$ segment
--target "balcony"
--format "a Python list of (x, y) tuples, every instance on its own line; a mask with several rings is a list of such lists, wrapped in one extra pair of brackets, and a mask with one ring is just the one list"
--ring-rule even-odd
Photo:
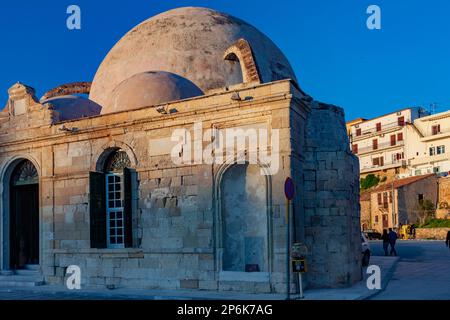
[(358, 148), (358, 151), (356, 155), (360, 155), (372, 152), (378, 152), (386, 150), (386, 149), (400, 147), (404, 146), (404, 141), (396, 141), (396, 144), (394, 145), (393, 146), (391, 142), (382, 143), (378, 144), (377, 148), (375, 149), (374, 150), (373, 146), (361, 148)]
[(378, 132), (376, 126), (370, 129), (362, 130), (360, 135), (356, 135), (356, 133), (352, 133), (349, 137), (352, 142), (361, 140), (369, 138), (372, 136), (382, 134), (389, 132), (400, 130), (408, 124), (408, 122), (404, 122), (404, 125), (399, 125), (398, 121), (387, 124), (383, 125), (382, 124), (380, 132), (379, 130)]
[(433, 130), (432, 129), (428, 129), (421, 140), (422, 141), (424, 142), (429, 141), (441, 139), (450, 137), (450, 128), (444, 128), (446, 129), (442, 129), (437, 133), (433, 132)]
[(406, 167), (407, 165), (407, 161), (405, 160), (397, 160), (399, 161), (394, 161), (385, 163), (382, 165), (373, 165), (361, 166), (360, 169), (360, 173), (367, 173), (377, 171), (384, 170), (401, 167)]
[(383, 203), (378, 203), (378, 206), (381, 210), (381, 208), (385, 209), (389, 209), (389, 203), (387, 202), (381, 202)]
[(409, 165), (412, 166), (417, 166), (427, 164), (431, 164), (438, 163), (444, 161), (448, 161), (450, 158), (450, 154), (448, 153), (444, 153), (442, 154), (438, 154), (431, 156), (429, 155), (417, 157), (414, 158), (409, 160)]

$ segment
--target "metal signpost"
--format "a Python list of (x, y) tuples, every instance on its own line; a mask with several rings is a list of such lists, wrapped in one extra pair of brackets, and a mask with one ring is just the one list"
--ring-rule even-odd
[(286, 256), (287, 254), (286, 263), (287, 285), (287, 300), (291, 299), (290, 298), (290, 212), (291, 202), (295, 195), (295, 189), (294, 182), (289, 176), (285, 182), (284, 188), (286, 199), (286, 223), (287, 227), (286, 234), (286, 251), (287, 249)]
[(308, 251), (306, 245), (305, 245), (301, 243), (294, 243), (292, 247), (292, 264), (293, 272), (297, 273), (298, 275), (299, 286), (300, 292), (300, 299), (304, 299), (303, 291), (302, 278), (302, 274), (307, 272), (306, 258), (307, 252)]

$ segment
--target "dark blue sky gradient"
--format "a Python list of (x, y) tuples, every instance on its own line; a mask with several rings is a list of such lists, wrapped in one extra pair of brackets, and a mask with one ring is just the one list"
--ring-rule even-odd
[[(112, 46), (132, 27), (155, 14), (180, 6), (204, 6), (226, 12), (243, 19), (257, 27), (274, 41), (288, 57), (297, 75), (301, 88), (318, 100), (339, 105), (345, 109), (347, 120), (359, 117), (369, 118), (409, 106), (422, 105), (426, 107), (433, 102), (439, 103), (437, 111), (446, 111), (450, 105), (450, 0), (279, 0), (275, 1), (265, 0), (206, 0), (200, 1), (176, 0), (129, 0), (125, 1), (79, 0), (29, 0), (17, 2), (11, 1), (0, 2), (0, 104), (5, 105), (7, 97), (7, 89), (16, 82), (20, 81), (35, 88), (39, 97), (47, 90), (63, 83), (78, 81), (91, 81), (99, 64)], [(82, 31), (69, 31), (66, 27), (66, 8), (71, 4), (80, 5), (82, 12)], [(378, 4), (382, 10), (382, 31), (371, 31), (366, 28), (366, 8), (371, 4)]]

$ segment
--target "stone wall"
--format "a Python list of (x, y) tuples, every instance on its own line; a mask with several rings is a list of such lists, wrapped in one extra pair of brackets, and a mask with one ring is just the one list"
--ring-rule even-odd
[(359, 161), (350, 151), (345, 126), (343, 110), (335, 106), (312, 102), (306, 129), (306, 142), (303, 150), (305, 159), (303, 175), (304, 183), (303, 201), (305, 210), (305, 241), (310, 250), (310, 268), (307, 276), (308, 284), (312, 287), (337, 287), (350, 285), (361, 279), (361, 257), (359, 187)]
[(372, 216), (371, 211), (371, 192), (367, 192), (369, 193), (361, 194), (360, 199), (360, 207), (361, 225), (361, 229), (364, 230), (372, 229), (372, 225), (371, 216)]
[(450, 177), (447, 177), (443, 178), (439, 178), (438, 182), (439, 184), (439, 202), (447, 202), (450, 206)]
[(428, 239), (441, 240), (445, 240), (448, 232), (450, 231), (450, 228), (417, 228), (416, 231), (416, 239)]

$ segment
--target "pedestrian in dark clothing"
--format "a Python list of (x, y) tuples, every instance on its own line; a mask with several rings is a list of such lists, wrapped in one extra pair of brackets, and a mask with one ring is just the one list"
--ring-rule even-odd
[(446, 238), (446, 247), (447, 245), (450, 250), (450, 231), (448, 231)]
[(381, 239), (383, 242), (383, 249), (385, 253), (385, 256), (388, 256), (389, 239), (389, 237), (386, 229), (384, 229), (382, 234)]
[(389, 228), (389, 233), (388, 235), (389, 239), (389, 243), (391, 247), (390, 254), (391, 255), (397, 256), (397, 253), (395, 248), (397, 237), (398, 239), (397, 233), (392, 230), (392, 228)]

